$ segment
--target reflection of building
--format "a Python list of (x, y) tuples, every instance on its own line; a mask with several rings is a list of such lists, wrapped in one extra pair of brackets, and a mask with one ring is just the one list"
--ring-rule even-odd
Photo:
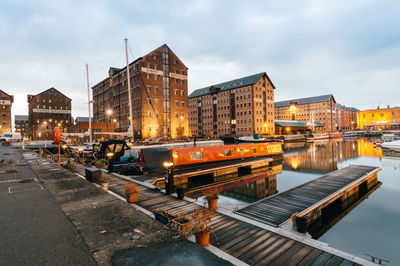
[[(188, 69), (176, 55), (165, 44), (160, 47), (130, 63), (129, 70), (131, 78), (131, 93), (132, 97), (133, 127), (136, 138), (160, 137), (169, 138), (176, 138), (187, 136), (189, 132), (188, 123), (188, 100), (187, 96), (188, 88)], [(117, 126), (116, 131), (127, 131), (130, 123), (128, 97), (127, 74), (126, 67), (122, 68), (114, 68), (112, 66), (109, 70), (109, 76), (97, 84), (92, 87), (94, 104), (94, 121), (104, 122), (117, 120)]]
[(27, 135), (29, 131), (28, 116), (26, 115), (15, 115), (15, 119), (14, 122), (15, 126), (15, 130), (16, 132), (20, 132), (22, 137), (26, 137), (24, 136)]
[(11, 132), (11, 109), (14, 98), (13, 96), (8, 94), (1, 90), (0, 91), (0, 100), (1, 118), (0, 131), (0, 135), (1, 135), (5, 132)]
[(359, 110), (353, 107), (347, 107), (343, 105), (339, 104), (336, 104), (336, 106), (337, 122), (339, 131), (349, 131), (354, 130), (357, 126), (357, 114)]
[(258, 199), (262, 199), (274, 194), (276, 194), (277, 190), (276, 175), (272, 175), (274, 176), (269, 176), (268, 178), (260, 179), (250, 183), (245, 184), (241, 186), (236, 187), (230, 190), (230, 194), (234, 193), (253, 198)]
[(354, 141), (355, 142), (326, 142), (326, 144), (320, 145), (316, 144), (312, 144), (308, 150), (292, 156), (285, 156), (284, 161), (284, 167), (295, 170), (312, 171), (318, 171), (329, 172), (337, 170), (337, 165), (340, 161), (352, 158), (359, 157), (358, 142)]
[(390, 107), (381, 109), (380, 108), (362, 111), (359, 111), (357, 119), (359, 129), (372, 129), (376, 130), (379, 129), (400, 129), (400, 107)]
[(332, 132), (337, 130), (336, 112), (335, 109), (336, 102), (332, 94), (326, 95), (318, 96), (275, 102), (275, 120), (294, 120), (303, 122), (307, 124), (312, 128), (314, 132)]
[(274, 134), (274, 91), (275, 87), (265, 72), (237, 79), (195, 90), (189, 96), (189, 124), (192, 135), (201, 136), (247, 136), (255, 133)]
[(66, 96), (53, 87), (36, 95), (28, 95), (28, 108), (29, 138), (37, 140), (49, 140), (53, 138), (53, 131), (55, 126), (59, 126), (62, 132), (68, 132), (68, 130), (71, 125), (71, 99)]

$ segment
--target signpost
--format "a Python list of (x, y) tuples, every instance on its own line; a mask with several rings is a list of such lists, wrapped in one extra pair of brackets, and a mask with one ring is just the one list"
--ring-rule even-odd
[(54, 129), (54, 133), (53, 138), (55, 143), (58, 144), (58, 168), (60, 171), (61, 158), (60, 154), (60, 150), (61, 136), (60, 127), (56, 126)]

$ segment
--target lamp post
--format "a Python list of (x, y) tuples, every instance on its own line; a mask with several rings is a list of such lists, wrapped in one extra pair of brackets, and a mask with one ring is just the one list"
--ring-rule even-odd
[(165, 182), (166, 194), (168, 195), (174, 192), (175, 192), (174, 182), (173, 169), (173, 162), (164, 162), (163, 165), (165, 169)]
[(108, 173), (112, 173), (113, 171), (113, 159), (114, 153), (112, 152), (108, 152), (106, 155), (108, 159)]
[(106, 110), (107, 120), (107, 131), (110, 131), (109, 125), (110, 121), (110, 118), (113, 113), (113, 110), (109, 108), (109, 109)]

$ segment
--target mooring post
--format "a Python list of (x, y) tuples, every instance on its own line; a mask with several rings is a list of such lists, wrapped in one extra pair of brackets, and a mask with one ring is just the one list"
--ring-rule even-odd
[(171, 194), (175, 192), (174, 180), (173, 167), (173, 163), (164, 163), (165, 173), (165, 183), (166, 193), (167, 195)]

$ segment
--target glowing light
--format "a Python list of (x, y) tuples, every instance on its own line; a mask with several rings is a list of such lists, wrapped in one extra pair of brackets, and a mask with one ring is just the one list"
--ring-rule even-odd
[(111, 114), (112, 116), (113, 111), (111, 109), (107, 109), (106, 112), (106, 114), (110, 116)]
[(110, 158), (114, 156), (114, 153), (113, 152), (109, 152), (105, 155), (109, 158)]
[(299, 166), (299, 161), (297, 157), (293, 157), (292, 159), (291, 157), (290, 164), (292, 168), (292, 169), (296, 170)]
[(173, 166), (173, 163), (171, 162), (165, 162), (163, 163), (164, 167), (169, 167)]
[(63, 146), (62, 144), (62, 148), (65, 149), (68, 147), (65, 143)]
[(83, 152), (84, 149), (83, 148), (79, 148), (78, 150), (79, 152)]

